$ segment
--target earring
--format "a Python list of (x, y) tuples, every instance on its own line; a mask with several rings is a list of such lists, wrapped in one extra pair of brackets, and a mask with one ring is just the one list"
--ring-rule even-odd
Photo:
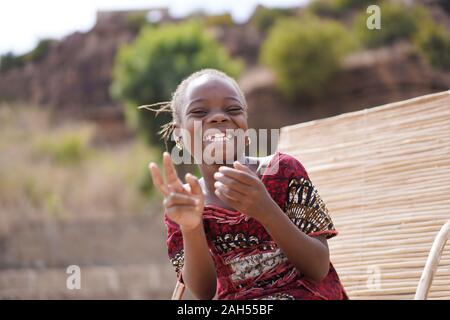
[(180, 150), (184, 149), (183, 148), (183, 146), (181, 142), (181, 137), (179, 137), (175, 140), (176, 144), (176, 147)]

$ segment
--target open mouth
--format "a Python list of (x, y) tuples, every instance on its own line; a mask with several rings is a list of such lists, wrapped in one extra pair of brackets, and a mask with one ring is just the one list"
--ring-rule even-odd
[(209, 142), (217, 142), (230, 141), (234, 136), (234, 134), (232, 133), (217, 133), (213, 134), (208, 134), (204, 136), (203, 140)]
[(234, 138), (235, 134), (231, 132), (226, 132), (228, 133), (220, 133), (208, 134), (204, 135), (203, 140), (203, 141), (210, 142), (227, 142)]

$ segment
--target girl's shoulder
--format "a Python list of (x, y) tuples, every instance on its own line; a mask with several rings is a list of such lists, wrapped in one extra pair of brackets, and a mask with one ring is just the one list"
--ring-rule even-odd
[(284, 152), (278, 151), (268, 156), (259, 158), (261, 160), (260, 171), (264, 176), (289, 177), (298, 175), (308, 177), (305, 167), (302, 164), (296, 157)]
[(247, 159), (251, 162), (249, 163), (254, 163), (257, 167), (255, 171), (255, 173), (259, 176), (261, 176), (264, 172), (268, 166), (275, 155), (275, 153), (270, 155), (261, 157), (254, 157), (248, 156)]

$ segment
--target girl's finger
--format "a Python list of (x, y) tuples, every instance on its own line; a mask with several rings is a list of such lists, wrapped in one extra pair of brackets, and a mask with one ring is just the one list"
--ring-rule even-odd
[(163, 156), (164, 172), (166, 179), (166, 183), (169, 185), (173, 186), (177, 192), (183, 192), (184, 190), (181, 180), (179, 179), (175, 169), (173, 165), (173, 163), (169, 153), (164, 151)]
[(198, 201), (191, 196), (189, 196), (182, 194), (176, 193), (172, 193), (164, 199), (163, 204), (166, 208), (169, 208), (178, 205), (187, 205), (194, 206), (198, 204)]
[(240, 200), (244, 195), (229, 188), (218, 181), (216, 181), (214, 185), (217, 191), (231, 200), (235, 201), (236, 202), (240, 202)]
[(256, 176), (256, 174), (248, 167), (242, 164), (238, 161), (234, 161), (233, 165), (235, 169), (245, 172), (253, 176)]
[(218, 181), (230, 188), (240, 193), (244, 196), (244, 195), (248, 195), (251, 190), (251, 189), (248, 185), (244, 184), (239, 181), (228, 176), (226, 176), (220, 172), (216, 172), (215, 174), (214, 172), (214, 178)]
[(203, 195), (203, 192), (199, 183), (198, 178), (193, 175), (189, 173), (187, 173), (185, 177), (187, 182), (189, 183), (191, 193), (195, 195)]
[(162, 177), (158, 168), (156, 164), (152, 162), (149, 164), (149, 168), (152, 178), (154, 184), (163, 195), (166, 196), (169, 194), (169, 191), (167, 187), (164, 183)]
[(216, 196), (220, 199), (225, 203), (229, 204), (232, 208), (236, 208), (235, 209), (239, 207), (239, 203), (238, 202), (231, 199), (224, 195), (221, 191), (222, 190), (216, 189), (215, 192)]
[(222, 166), (218, 168), (219, 172), (223, 174), (239, 181), (250, 186), (254, 184), (256, 178), (248, 173), (234, 168), (231, 168), (226, 166)]

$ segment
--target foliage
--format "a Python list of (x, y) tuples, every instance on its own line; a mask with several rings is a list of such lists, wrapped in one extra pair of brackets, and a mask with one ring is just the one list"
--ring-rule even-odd
[(53, 162), (60, 165), (77, 164), (79, 163), (88, 156), (91, 150), (89, 143), (90, 143), (92, 132), (87, 126), (84, 130), (61, 132), (57, 135), (53, 136), (41, 136), (37, 138), (34, 143), (34, 154), (41, 158), (48, 158)]
[(262, 6), (258, 6), (250, 20), (250, 23), (256, 26), (259, 30), (263, 31), (267, 31), (271, 27), (281, 18), (292, 17), (296, 15), (296, 11), (294, 9), (286, 8), (267, 8)]
[(219, 69), (234, 77), (238, 76), (243, 64), (238, 60), (231, 59), (225, 50), (205, 30), (201, 22), (193, 20), (179, 24), (168, 24), (156, 27), (149, 26), (143, 27), (134, 42), (119, 49), (113, 69), (113, 82), (111, 88), (111, 95), (125, 104), (127, 119), (131, 126), (138, 130), (148, 143), (157, 143), (159, 138), (157, 133), (161, 125), (170, 121), (170, 116), (166, 114), (157, 117), (149, 111), (138, 111), (136, 106), (170, 100), (172, 93), (183, 79), (192, 73), (204, 68), (214, 68)]
[(1, 56), (0, 57), (0, 72), (5, 72), (14, 68), (18, 68), (23, 66), (25, 62), (23, 56), (19, 55), (15, 55), (14, 53), (10, 52), (9, 52)]
[(45, 58), (49, 51), (51, 45), (53, 41), (52, 39), (41, 39), (35, 48), (29, 52), (25, 54), (19, 55), (9, 52), (1, 56), (0, 57), (0, 72), (5, 72), (12, 69), (17, 68), (24, 66), (27, 61), (38, 62)]
[(234, 22), (231, 15), (228, 13), (224, 13), (226, 14), (206, 16), (206, 25), (209, 26), (213, 26), (232, 27), (234, 24)]
[(309, 9), (316, 14), (321, 15), (325, 15), (337, 17), (341, 16), (346, 13), (352, 10), (364, 9), (371, 5), (380, 5), (384, 0), (314, 0), (309, 4)]
[(450, 33), (442, 26), (434, 24), (428, 24), (427, 26), (422, 28), (417, 34), (414, 39), (414, 43), (419, 53), (434, 67), (445, 70), (450, 70)]
[(399, 40), (411, 40), (415, 33), (426, 23), (430, 21), (427, 10), (424, 7), (416, 5), (408, 8), (403, 5), (397, 4), (391, 4), (385, 3), (380, 6), (381, 14), (381, 29), (377, 29), (371, 30), (367, 28), (366, 21), (368, 16), (366, 12), (360, 13), (355, 19), (353, 27), (355, 33), (363, 45), (368, 48), (373, 48), (388, 45), (390, 45)]
[(46, 57), (54, 40), (50, 39), (44, 39), (40, 40), (35, 48), (27, 54), (25, 55), (25, 59), (29, 61), (36, 62), (40, 61)]
[(138, 12), (130, 14), (126, 17), (126, 23), (129, 28), (136, 32), (137, 32), (143, 27), (148, 24), (149, 24), (149, 22), (147, 18), (147, 14), (144, 12)]
[(267, 39), (263, 45), (261, 57), (262, 62), (272, 68), (276, 75), (278, 88), (289, 98), (293, 98), (299, 94), (304, 94), (317, 97), (321, 94), (339, 69), (341, 60), (355, 45), (350, 35), (340, 23), (322, 19), (312, 16), (306, 16), (301, 19), (290, 18), (279, 21), (271, 30)]

